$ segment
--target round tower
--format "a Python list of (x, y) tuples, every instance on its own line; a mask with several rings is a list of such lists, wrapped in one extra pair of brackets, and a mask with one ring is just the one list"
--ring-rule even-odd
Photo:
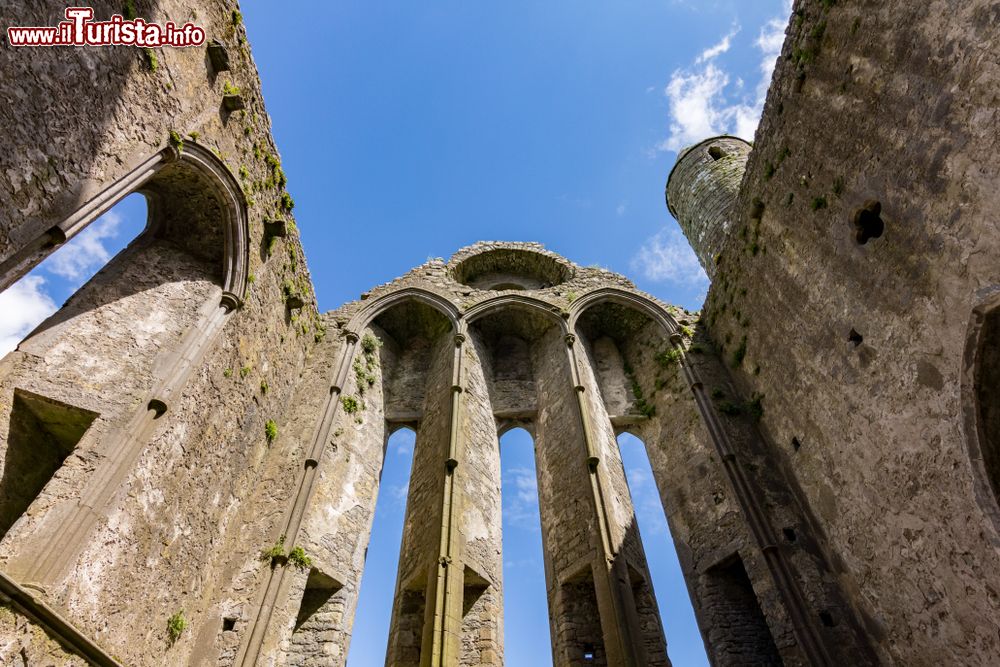
[(680, 152), (667, 181), (666, 200), (669, 211), (677, 220), (709, 278), (714, 280), (718, 256), (724, 246), (732, 225), (737, 196), (751, 147), (750, 143), (738, 137), (724, 135), (706, 139)]

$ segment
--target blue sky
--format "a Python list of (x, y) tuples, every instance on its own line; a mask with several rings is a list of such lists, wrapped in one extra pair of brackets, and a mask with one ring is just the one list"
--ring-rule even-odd
[[(581, 265), (597, 264), (630, 276), (642, 290), (692, 310), (700, 307), (708, 282), (663, 203), (663, 187), (679, 148), (724, 131), (751, 139), (791, 7), (787, 0), (647, 0), (552, 2), (513, 0), (506, 2), (250, 2), (242, 8), (307, 255), (321, 311), (335, 307), (433, 257), (446, 257), (463, 245), (490, 239), (539, 241)], [(518, 563), (506, 583), (508, 605), (519, 613), (506, 616), (508, 665), (536, 665), (549, 651), (530, 437), (513, 431), (503, 441), (505, 563)], [(0, 354), (7, 352), (143, 229), (145, 204), (136, 194), (126, 199), (0, 297)], [(382, 664), (413, 436), (401, 431), (390, 445), (350, 661), (351, 667)], [(705, 664), (641, 444), (622, 439), (622, 449), (675, 667)]]

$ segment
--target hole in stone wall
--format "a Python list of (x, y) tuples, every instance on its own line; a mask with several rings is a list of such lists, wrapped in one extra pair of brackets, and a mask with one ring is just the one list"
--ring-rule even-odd
[(872, 239), (881, 237), (884, 231), (884, 221), (880, 218), (881, 206), (880, 202), (873, 200), (868, 200), (855, 214), (852, 221), (856, 231), (856, 242), (863, 245)]
[(836, 622), (832, 615), (829, 611), (824, 610), (819, 613), (820, 620), (825, 627), (836, 627)]
[(79, 408), (16, 388), (10, 418), (10, 425), (0, 485), (0, 538), (4, 535), (35, 499), (76, 446), (98, 415), (94, 412)]
[(607, 665), (598, 606), (597, 594), (592, 571), (589, 566), (560, 586), (558, 606), (562, 613), (555, 623), (557, 633), (561, 635), (559, 643), (571, 651), (571, 658), (582, 659), (585, 653), (592, 655), (588, 662), (597, 665)]
[(856, 347), (860, 345), (863, 341), (863, 336), (859, 333), (853, 328), (849, 331), (848, 341), (851, 342)]
[(716, 656), (726, 656), (726, 664), (765, 665), (778, 667), (783, 663), (742, 560), (737, 553), (731, 558), (709, 570), (705, 575), (706, 605), (705, 613), (708, 620), (708, 634), (707, 641)]
[(426, 596), (423, 582), (413, 582), (414, 587), (419, 585), (419, 589), (405, 589), (399, 592), (398, 609), (398, 615), (389, 640), (390, 646), (391, 664), (410, 665), (420, 665), (426, 602)]
[(166, 403), (159, 399), (151, 399), (148, 404), (147, 409), (154, 412), (154, 419), (157, 419), (163, 415), (167, 410)]
[(465, 565), (463, 573), (462, 619), (459, 638), (461, 646), (459, 650), (459, 660), (462, 665), (473, 665), (490, 664), (490, 657), (497, 655), (502, 641), (500, 624), (496, 620), (489, 581), (472, 567)]
[(782, 531), (785, 538), (788, 542), (796, 542), (797, 538), (796, 532), (794, 528), (790, 527), (786, 527), (782, 529)]
[(222, 628), (224, 632), (234, 631), (236, 626), (237, 618), (227, 617), (223, 619)]
[(712, 146), (708, 149), (708, 153), (711, 158), (716, 161), (726, 156), (725, 151), (719, 146)]
[(801, 448), (801, 444), (800, 440), (796, 437), (793, 437), (791, 442), (793, 449), (793, 450), (797, 452)]
[(464, 589), (463, 606), (463, 617), (467, 616), (474, 607), (476, 603), (489, 587), (489, 581), (467, 565), (464, 567), (463, 582)]

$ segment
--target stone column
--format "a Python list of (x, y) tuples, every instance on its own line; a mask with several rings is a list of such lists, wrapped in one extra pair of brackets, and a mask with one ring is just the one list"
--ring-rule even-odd
[[(619, 458), (593, 434), (593, 409), (577, 368), (573, 347), (575, 336), (569, 335), (562, 339), (558, 329), (551, 329), (535, 345), (535, 365), (538, 370), (539, 406), (536, 433), (540, 505), (548, 566), (547, 574), (554, 659), (558, 665), (642, 665), (649, 664), (632, 595), (627, 558), (621, 550), (634, 519), (627, 491), (611, 493), (603, 473), (610, 458), (621, 466)], [(635, 562), (644, 571), (644, 561)]]
[[(317, 476), (317, 468), (329, 442), (335, 418), (338, 414), (342, 390), (346, 383), (351, 361), (354, 357), (359, 339), (357, 332), (348, 331), (345, 335), (345, 344), (341, 350), (331, 380), (329, 394), (320, 419), (316, 426), (300, 475), (296, 482), (292, 505), (285, 519), (283, 533), (287, 544), (295, 544)], [(256, 664), (268, 632), (272, 614), (282, 590), (287, 591), (289, 584), (287, 568), (272, 568), (266, 576), (266, 581), (255, 605), (255, 611), (248, 625), (245, 637), (233, 664), (246, 667)]]
[(457, 514), (460, 552), (463, 569), (459, 665), (503, 665), (503, 618), (501, 534), (500, 455), (497, 428), (479, 348), (471, 340), (463, 345), (461, 408), (457, 422), (460, 428), (460, 443), (464, 450), (456, 479), (463, 501), (461, 512)]
[(610, 576), (608, 581), (625, 656), (632, 656), (638, 665), (670, 665), (666, 652), (666, 643), (642, 543), (614, 427), (601, 394), (602, 390), (590, 359), (590, 347), (586, 339), (577, 339), (573, 333), (567, 335), (567, 346), (574, 387), (577, 397), (589, 454), (588, 468), (606, 527), (607, 549), (602, 555)]
[(453, 499), (451, 479), (457, 461), (452, 454), (452, 412), (459, 399), (453, 390), (456, 344), (453, 338), (446, 336), (436, 341), (428, 363), (425, 397), (416, 436), (398, 568), (395, 598), (385, 665), (414, 667), (431, 664), (436, 652), (438, 661), (446, 654), (442, 634), (446, 626), (449, 561), (441, 561), (442, 555), (453, 551), (448, 529)]

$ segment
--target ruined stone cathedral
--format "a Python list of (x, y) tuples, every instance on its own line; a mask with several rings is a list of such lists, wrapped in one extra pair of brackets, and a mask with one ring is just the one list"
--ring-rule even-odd
[[(139, 191), (150, 204), (146, 231), (0, 362), (0, 660), (3, 665), (344, 665), (388, 436), (401, 427), (415, 430), (416, 442), (386, 660), (392, 666), (503, 665), (499, 434), (523, 426), (535, 443), (553, 663), (557, 665), (669, 665), (664, 636), (615, 436), (628, 430), (644, 441), (712, 665), (1000, 665), (1000, 204), (1000, 9), (995, 2), (934, 3), (797, 0), (754, 145), (732, 137), (710, 138), (683, 151), (666, 181), (666, 202), (713, 282), (702, 313), (686, 313), (641, 292), (620, 274), (582, 267), (533, 243), (484, 242), (433, 260), (329, 313), (319, 314), (237, 5), (227, 0), (138, 0), (125, 5), (151, 22), (197, 20), (209, 37), (198, 49), (0, 47), (0, 288), (9, 286), (125, 196)], [(3, 25), (52, 25), (64, 7), (31, 0), (13, 0), (0, 9)], [(121, 3), (96, 2), (95, 17), (119, 13)]]

